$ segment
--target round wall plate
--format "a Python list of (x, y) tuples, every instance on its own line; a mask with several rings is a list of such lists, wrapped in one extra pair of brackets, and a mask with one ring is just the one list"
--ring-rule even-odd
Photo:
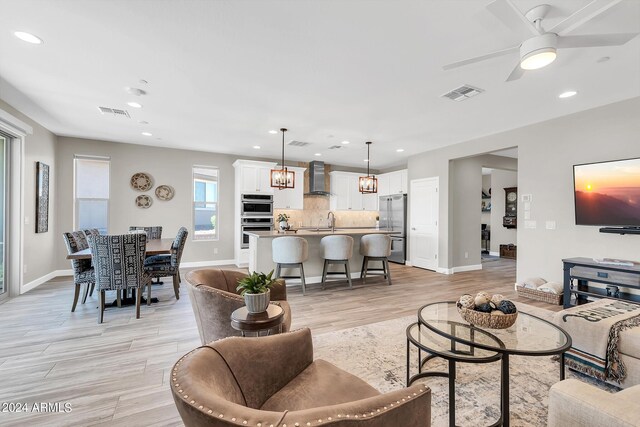
[(137, 207), (143, 209), (147, 209), (153, 204), (153, 200), (150, 196), (146, 195), (139, 195), (141, 196), (137, 196), (135, 200), (136, 204)]
[(153, 180), (149, 174), (141, 172), (135, 174), (131, 177), (130, 184), (133, 189), (139, 191), (147, 191), (152, 188), (153, 184)]
[(166, 185), (160, 185), (155, 189), (155, 193), (157, 198), (162, 201), (167, 201), (171, 200), (174, 196), (175, 195), (175, 191), (172, 186)]

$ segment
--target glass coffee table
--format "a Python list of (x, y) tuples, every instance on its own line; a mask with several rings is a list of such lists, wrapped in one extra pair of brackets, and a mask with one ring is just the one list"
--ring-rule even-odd
[[(501, 398), (502, 426), (509, 426), (509, 355), (532, 356), (541, 356), (560, 355), (560, 380), (564, 380), (565, 372), (565, 359), (564, 354), (571, 346), (571, 338), (564, 330), (553, 324), (536, 316), (520, 312), (514, 325), (505, 329), (494, 329), (482, 328), (470, 325), (459, 315), (455, 302), (440, 302), (424, 305), (418, 312), (418, 324), (445, 339), (451, 341), (451, 348), (466, 345), (468, 350), (477, 352), (481, 350), (498, 353), (501, 361)], [(465, 361), (472, 362), (471, 358)]]

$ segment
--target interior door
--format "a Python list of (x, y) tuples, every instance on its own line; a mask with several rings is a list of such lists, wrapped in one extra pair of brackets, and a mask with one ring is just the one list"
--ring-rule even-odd
[(411, 180), (410, 187), (411, 206), (410, 211), (411, 215), (410, 240), (410, 253), (411, 261), (413, 266), (432, 270), (436, 270), (438, 266), (438, 237), (439, 195), (438, 193), (439, 181), (438, 177)]
[(8, 176), (6, 167), (8, 160), (8, 140), (0, 134), (0, 298), (6, 297), (8, 295), (5, 277), (7, 277), (6, 272), (6, 252), (5, 248), (6, 242), (5, 236), (7, 213), (6, 204), (6, 177)]

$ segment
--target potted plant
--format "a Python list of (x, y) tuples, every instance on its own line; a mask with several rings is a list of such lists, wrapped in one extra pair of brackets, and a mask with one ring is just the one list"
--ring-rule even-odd
[(288, 220), (291, 218), (287, 215), (288, 214), (283, 213), (279, 213), (281, 214), (278, 214), (278, 218), (279, 226), (282, 231), (290, 229), (289, 228)]
[(277, 279), (272, 278), (274, 272), (273, 270), (268, 274), (254, 272), (245, 278), (238, 281), (238, 285), (236, 289), (244, 298), (247, 309), (250, 313), (262, 313), (266, 310), (270, 302), (270, 288), (276, 283)]

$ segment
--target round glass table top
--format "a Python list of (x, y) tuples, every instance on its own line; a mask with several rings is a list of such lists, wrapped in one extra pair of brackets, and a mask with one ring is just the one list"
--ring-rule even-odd
[[(430, 353), (446, 358), (464, 362), (465, 361), (477, 362), (498, 360), (501, 356), (498, 352), (477, 348), (454, 341), (451, 339), (436, 333), (420, 323), (413, 323), (407, 327), (407, 338), (416, 346)], [(444, 330), (448, 327), (462, 329), (457, 333), (463, 336), (470, 337), (477, 333), (486, 333), (466, 325), (441, 325)]]
[[(533, 355), (557, 354), (566, 351), (571, 345), (571, 338), (565, 331), (553, 324), (536, 316), (519, 311), (516, 322), (511, 327), (504, 329), (495, 329), (483, 328), (471, 325), (461, 317), (454, 302), (439, 302), (425, 305), (418, 312), (419, 322), (437, 334), (460, 343), (487, 350), (510, 354)], [(471, 335), (470, 331), (476, 331)]]

